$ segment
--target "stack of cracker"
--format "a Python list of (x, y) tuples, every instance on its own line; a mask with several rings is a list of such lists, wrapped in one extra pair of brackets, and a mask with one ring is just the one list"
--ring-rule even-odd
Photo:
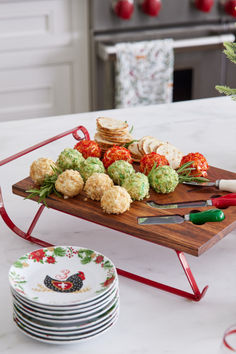
[(135, 141), (129, 145), (128, 149), (130, 150), (133, 160), (138, 162), (145, 154), (150, 154), (148, 153), (154, 152), (165, 156), (168, 161), (170, 166), (175, 169), (177, 169), (180, 165), (181, 160), (183, 156), (183, 153), (177, 148), (168, 142), (164, 142), (159, 140), (154, 137), (148, 136), (146, 136), (140, 139), (141, 140)]
[(122, 121), (111, 118), (104, 117), (100, 117), (98, 118), (97, 119), (97, 130), (94, 139), (99, 145), (103, 153), (107, 151), (110, 148), (115, 145), (123, 146), (127, 143), (132, 142), (133, 138), (129, 132), (129, 128), (127, 122)]

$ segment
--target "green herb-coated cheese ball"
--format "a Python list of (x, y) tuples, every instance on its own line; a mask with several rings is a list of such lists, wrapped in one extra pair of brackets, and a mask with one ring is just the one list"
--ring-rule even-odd
[(92, 174), (97, 173), (105, 173), (105, 169), (103, 164), (102, 162), (99, 158), (93, 157), (89, 157), (81, 163), (80, 168), (80, 172), (85, 182)]
[(130, 195), (133, 200), (143, 200), (149, 193), (149, 184), (148, 177), (142, 173), (139, 172), (137, 173), (132, 174), (126, 178), (125, 179), (122, 185), (123, 189), (124, 187)]
[(107, 172), (115, 184), (122, 185), (122, 184), (126, 177), (130, 176), (131, 174), (135, 173), (135, 171), (133, 167), (129, 162), (122, 160), (117, 160), (108, 167)]
[(160, 166), (152, 169), (148, 176), (151, 187), (158, 193), (162, 193), (164, 194), (169, 193), (174, 191), (179, 182), (178, 174), (177, 173), (174, 169), (169, 166)]
[(67, 148), (62, 151), (57, 160), (57, 165), (63, 170), (71, 169), (75, 170), (79, 170), (80, 168), (81, 163), (85, 160), (81, 153), (75, 149), (71, 148)]

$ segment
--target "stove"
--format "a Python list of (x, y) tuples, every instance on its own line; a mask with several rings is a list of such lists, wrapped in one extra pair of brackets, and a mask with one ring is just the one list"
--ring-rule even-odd
[[(110, 0), (90, 0), (90, 27), (91, 49), (91, 69), (92, 109), (109, 109), (115, 107), (114, 100), (115, 84), (114, 78), (116, 54), (114, 45), (117, 43), (170, 38), (174, 39), (174, 52), (175, 56), (173, 101), (178, 101), (218, 96), (215, 85), (221, 85), (236, 86), (236, 67), (222, 54), (224, 41), (234, 41), (236, 32), (235, 20), (236, 14), (236, 0), (122, 0), (118, 1)], [(130, 3), (129, 12), (123, 11), (119, 3)]]

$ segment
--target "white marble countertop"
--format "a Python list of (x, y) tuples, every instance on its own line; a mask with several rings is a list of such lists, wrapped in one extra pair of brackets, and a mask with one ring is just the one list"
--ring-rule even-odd
[[(1, 280), (0, 307), (1, 318), (0, 325), (0, 354), (32, 353), (38, 354), (47, 349), (47, 354), (64, 353), (98, 353), (141, 354), (148, 353), (214, 354), (218, 352), (224, 330), (236, 321), (236, 283), (235, 279), (236, 265), (235, 251), (236, 247), (236, 231), (232, 232), (215, 246), (198, 258), (187, 255), (187, 259), (200, 289), (208, 284), (209, 288), (204, 298), (198, 304), (125, 278), (120, 276), (121, 310), (119, 320), (110, 331), (90, 341), (67, 346), (47, 345), (33, 340), (20, 333), (13, 322), (11, 298), (8, 283), (8, 271), (11, 264), (21, 255), (38, 247), (19, 238), (0, 220), (0, 238), (1, 246), (0, 269)], [(93, 138), (95, 130), (95, 121), (98, 115), (109, 116), (128, 121), (130, 126), (134, 125), (134, 137), (139, 138), (145, 135), (151, 135), (170, 142), (178, 147), (185, 153), (198, 151), (204, 154), (211, 165), (236, 172), (236, 115), (236, 103), (229, 98), (217, 98), (131, 109), (100, 112), (0, 123), (0, 160), (45, 139), (82, 124), (86, 126)], [(92, 248), (103, 253), (113, 260), (116, 266), (146, 277), (189, 291), (189, 286), (174, 251), (157, 245), (151, 244), (79, 219), (51, 210), (45, 210), (32, 235), (56, 244), (68, 244)], [(20, 228), (26, 230), (37, 208), (37, 204), (12, 194), (11, 185), (28, 175), (29, 167), (33, 160), (43, 156), (55, 159), (63, 148), (74, 146), (75, 140), (69, 136), (6, 165), (1, 168), (0, 181), (8, 214)]]

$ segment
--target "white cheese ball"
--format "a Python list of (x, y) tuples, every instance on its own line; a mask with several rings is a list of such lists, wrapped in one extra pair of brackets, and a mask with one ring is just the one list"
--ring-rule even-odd
[(88, 197), (94, 200), (100, 201), (105, 191), (107, 190), (114, 185), (112, 180), (109, 176), (104, 173), (95, 173), (89, 177), (86, 182), (85, 187), (84, 189)]
[(125, 188), (118, 186), (114, 186), (112, 187), (106, 191), (104, 193), (101, 199), (101, 206), (104, 212), (108, 213), (109, 214), (119, 214), (123, 213), (128, 210), (129, 210), (132, 200), (129, 194), (126, 190)]
[(39, 158), (32, 163), (30, 167), (30, 176), (34, 183), (38, 185), (44, 184), (43, 183), (43, 182), (46, 176), (52, 176), (54, 173), (52, 167), (56, 168), (56, 165), (54, 161), (48, 158)]
[(83, 180), (79, 172), (74, 170), (65, 170), (64, 172), (59, 175), (56, 181), (55, 186), (56, 190), (64, 195), (65, 200), (66, 199), (70, 197), (73, 197), (77, 195), (82, 191), (84, 184)]

